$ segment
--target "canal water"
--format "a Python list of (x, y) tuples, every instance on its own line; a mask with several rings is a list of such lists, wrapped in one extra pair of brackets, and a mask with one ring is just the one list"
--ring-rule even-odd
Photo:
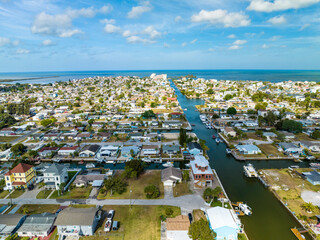
[[(243, 171), (243, 165), (248, 163), (235, 160), (232, 156), (226, 154), (226, 147), (225, 143), (217, 144), (211, 137), (217, 130), (207, 130), (199, 118), (199, 112), (196, 111), (195, 105), (199, 105), (203, 104), (203, 100), (195, 99), (188, 99), (183, 95), (180, 92), (171, 81), (172, 86), (176, 91), (177, 97), (180, 104), (183, 109), (188, 120), (191, 124), (195, 124), (192, 131), (197, 134), (198, 138), (206, 140), (206, 144), (209, 148), (208, 154), (210, 159), (210, 166), (215, 169), (231, 201), (242, 201), (246, 203), (252, 208), (253, 212), (252, 216), (241, 217), (241, 220), (244, 225), (247, 234), (250, 240), (292, 240), (297, 239), (289, 229), (295, 227), (300, 228), (301, 226), (291, 214), (276, 198), (273, 193), (266, 189), (258, 179), (253, 179), (245, 177)], [(297, 164), (290, 161), (278, 160), (280, 161), (251, 161), (256, 169), (269, 168), (282, 168), (294, 165), (307, 166), (307, 163), (301, 163)], [(306, 236), (306, 239), (311, 240), (311, 236)]]

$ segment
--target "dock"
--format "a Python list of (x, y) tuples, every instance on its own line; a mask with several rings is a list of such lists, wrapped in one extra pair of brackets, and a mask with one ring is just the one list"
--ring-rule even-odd
[(298, 229), (294, 228), (291, 229), (291, 230), (296, 237), (300, 240), (305, 240), (305, 237), (300, 233)]
[(264, 187), (268, 187), (267, 188), (271, 186), (259, 175), (257, 177), (261, 182), (264, 186)]

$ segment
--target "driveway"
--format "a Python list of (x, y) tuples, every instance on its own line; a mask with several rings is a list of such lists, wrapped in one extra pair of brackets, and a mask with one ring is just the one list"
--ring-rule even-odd
[(173, 198), (173, 187), (171, 186), (164, 186), (164, 197), (165, 199), (172, 198)]
[(19, 197), (17, 199), (27, 198), (28, 199), (36, 199), (36, 197), (41, 190), (44, 190), (44, 187), (43, 189), (39, 189), (37, 185), (33, 190), (26, 190), (25, 193), (24, 193)]

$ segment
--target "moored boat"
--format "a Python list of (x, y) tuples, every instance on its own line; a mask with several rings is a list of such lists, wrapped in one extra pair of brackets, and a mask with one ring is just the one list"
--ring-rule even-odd
[(253, 166), (252, 164), (247, 164), (249, 165), (244, 165), (243, 168), (244, 168), (244, 172), (246, 176), (251, 178), (252, 177), (258, 177), (258, 173), (257, 172)]
[(226, 152), (227, 154), (231, 154), (231, 152), (232, 152), (230, 148), (226, 148)]
[(173, 167), (173, 162), (168, 162), (161, 165), (165, 166), (163, 167)]

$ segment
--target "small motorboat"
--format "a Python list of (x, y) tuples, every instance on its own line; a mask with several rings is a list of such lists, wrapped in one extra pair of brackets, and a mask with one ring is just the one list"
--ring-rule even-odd
[(240, 210), (246, 215), (248, 216), (252, 215), (252, 210), (247, 204), (241, 203), (239, 205)]
[(226, 152), (227, 154), (231, 154), (231, 152), (232, 152), (230, 148), (226, 148)]
[(165, 167), (173, 167), (173, 165), (174, 167), (173, 162), (168, 162), (163, 164), (161, 164)]
[(212, 135), (212, 139), (216, 139), (216, 136), (214, 135)]
[(91, 163), (87, 163), (89, 164), (86, 164), (86, 168), (88, 169), (91, 168), (95, 168), (95, 164)]
[(112, 220), (108, 219), (106, 222), (104, 229), (105, 232), (110, 232), (112, 223)]

